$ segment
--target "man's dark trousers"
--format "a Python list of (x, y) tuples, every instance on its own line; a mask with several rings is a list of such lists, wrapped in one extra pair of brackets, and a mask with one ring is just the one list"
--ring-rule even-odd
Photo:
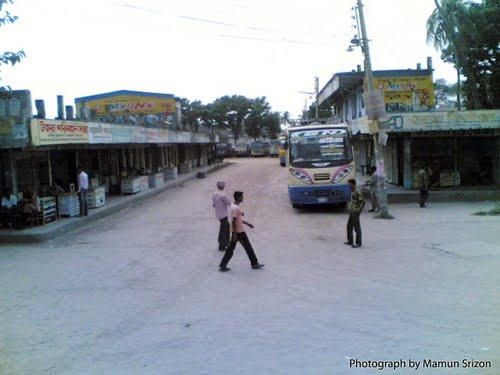
[(349, 243), (353, 244), (353, 228), (356, 233), (356, 244), (358, 245), (362, 245), (362, 234), (360, 222), (360, 213), (350, 213), (349, 215), (349, 219), (347, 225), (347, 238)]
[(79, 191), (80, 210), (80, 215), (83, 216), (88, 216), (88, 206), (86, 197), (87, 189), (81, 189), (80, 193)]
[(422, 189), (420, 189), (420, 202), (419, 200), (420, 207), (425, 207), (426, 200), (428, 199), (429, 194), (428, 190)]
[(219, 237), (218, 235), (219, 250), (225, 250), (229, 244), (230, 232), (230, 225), (229, 221), (227, 217), (226, 217), (220, 220), (220, 222)]
[(220, 264), (220, 268), (226, 267), (233, 255), (237, 242), (240, 242), (244, 248), (247, 254), (252, 266), (258, 265), (258, 260), (253, 248), (250, 242), (248, 237), (245, 232), (241, 232), (243, 233), (238, 233), (238, 241), (234, 241), (234, 232), (232, 235), (231, 241), (228, 247)]

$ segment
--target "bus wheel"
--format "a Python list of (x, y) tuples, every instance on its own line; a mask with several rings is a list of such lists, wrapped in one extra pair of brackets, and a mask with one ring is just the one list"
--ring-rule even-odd
[(302, 208), (302, 205), (301, 204), (297, 204), (293, 203), (292, 206), (294, 209), (298, 209)]

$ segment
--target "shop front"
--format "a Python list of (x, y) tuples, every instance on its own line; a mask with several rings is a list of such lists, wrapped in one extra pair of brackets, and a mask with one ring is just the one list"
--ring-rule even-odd
[[(484, 110), (482, 111), (415, 113), (391, 115), (381, 125), (389, 138), (384, 148), (385, 164), (385, 173), (387, 182), (409, 189), (417, 188), (416, 175), (424, 163), (429, 168), (430, 184), (431, 189), (452, 188), (494, 188), (500, 186), (500, 110)], [(367, 118), (351, 122), (355, 140), (354, 144), (358, 171), (363, 173), (368, 165), (374, 165), (373, 138), (368, 132)]]

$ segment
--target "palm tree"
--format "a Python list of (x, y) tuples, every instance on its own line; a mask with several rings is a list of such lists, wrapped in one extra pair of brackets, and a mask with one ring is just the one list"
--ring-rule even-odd
[(289, 126), (290, 122), (290, 113), (288, 111), (284, 111), (281, 117), (282, 124), (283, 123), (285, 126), (286, 129)]
[[(445, 55), (451, 55), (457, 70), (457, 95), (458, 109), (461, 110), (461, 102), (460, 98), (461, 94), (460, 74), (462, 69), (466, 77), (471, 80), (472, 85), (475, 80), (474, 75), (469, 72), (469, 66), (463, 61), (466, 49), (472, 46), (466, 46), (460, 34), (460, 29), (465, 27), (470, 29), (475, 27), (468, 21), (467, 12), (471, 1), (463, 0), (434, 0), (436, 8), (427, 21), (427, 43), (433, 43), (436, 50), (440, 51)], [(477, 91), (471, 92), (471, 101), (479, 106), (479, 99)]]

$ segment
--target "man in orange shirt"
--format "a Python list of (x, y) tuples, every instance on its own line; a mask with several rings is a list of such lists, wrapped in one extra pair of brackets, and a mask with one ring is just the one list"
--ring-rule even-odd
[(250, 261), (252, 269), (261, 269), (264, 265), (259, 263), (248, 237), (244, 230), (244, 224), (251, 228), (255, 228), (252, 224), (243, 220), (244, 213), (241, 211), (240, 205), (243, 201), (243, 192), (237, 191), (234, 194), (235, 203), (231, 205), (232, 231), (232, 236), (230, 244), (226, 251), (219, 267), (220, 272), (225, 272), (231, 270), (227, 266), (233, 255), (237, 242), (240, 242), (244, 248)]

